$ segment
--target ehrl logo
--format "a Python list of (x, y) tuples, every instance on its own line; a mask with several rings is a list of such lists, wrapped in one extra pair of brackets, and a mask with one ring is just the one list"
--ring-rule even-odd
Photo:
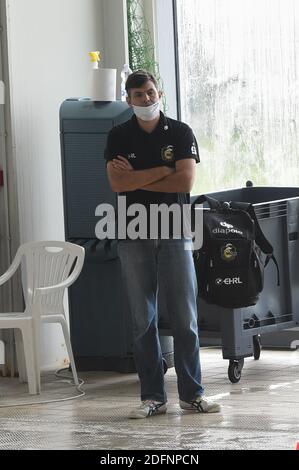
[(234, 285), (243, 284), (243, 283), (240, 278), (241, 277), (236, 277), (234, 278), (223, 278), (225, 279), (218, 278), (215, 280), (215, 284), (218, 285), (218, 286), (223, 284), (228, 285)]

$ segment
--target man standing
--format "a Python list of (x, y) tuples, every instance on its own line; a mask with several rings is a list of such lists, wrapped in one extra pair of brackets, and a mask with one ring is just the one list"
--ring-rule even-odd
[[(181, 122), (166, 117), (160, 110), (160, 99), (162, 94), (158, 89), (155, 76), (143, 70), (139, 70), (129, 76), (126, 83), (127, 101), (135, 113), (130, 120), (112, 129), (109, 134), (106, 151), (108, 177), (112, 190), (126, 197), (126, 207), (139, 204), (146, 209), (145, 229), (146, 235), (137, 239), (127, 238), (119, 241), (119, 255), (133, 321), (134, 356), (141, 387), (141, 405), (131, 411), (129, 417), (134, 418), (144, 418), (166, 412), (167, 397), (164, 385), (164, 369), (157, 324), (157, 297), (162, 290), (166, 299), (174, 340), (174, 360), (178, 384), (179, 403), (181, 408), (202, 413), (220, 411), (220, 405), (207, 400), (203, 395), (204, 391), (201, 381), (201, 374), (197, 318), (197, 284), (191, 248), (193, 239), (185, 236), (181, 229), (179, 238), (173, 217), (168, 238), (162, 237), (162, 226), (165, 221), (161, 220), (155, 224), (150, 216), (150, 210), (153, 205), (175, 206), (182, 209), (183, 205), (190, 203), (190, 192), (195, 178), (195, 166), (199, 159), (196, 140), (189, 126)], [(132, 217), (127, 216), (127, 228)]]

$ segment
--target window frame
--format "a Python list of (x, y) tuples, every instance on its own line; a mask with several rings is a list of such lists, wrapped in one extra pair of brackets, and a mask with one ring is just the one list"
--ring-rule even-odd
[(154, 41), (157, 61), (159, 65), (160, 74), (162, 78), (164, 86), (164, 90), (166, 95), (167, 111), (167, 115), (175, 119), (180, 119), (181, 114), (180, 97), (178, 51), (178, 45), (176, 9), (176, 0), (152, 0), (152, 7), (154, 12), (153, 16), (154, 22), (153, 28), (154, 34)]

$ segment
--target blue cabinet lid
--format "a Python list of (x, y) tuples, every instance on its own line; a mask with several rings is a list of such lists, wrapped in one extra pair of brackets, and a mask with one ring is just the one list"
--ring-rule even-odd
[(128, 113), (131, 109), (126, 102), (118, 101), (106, 102), (102, 102), (94, 101), (84, 98), (70, 98), (63, 102), (60, 108), (60, 119), (105, 119), (105, 120), (109, 119), (114, 120), (119, 117), (120, 114), (124, 113)]

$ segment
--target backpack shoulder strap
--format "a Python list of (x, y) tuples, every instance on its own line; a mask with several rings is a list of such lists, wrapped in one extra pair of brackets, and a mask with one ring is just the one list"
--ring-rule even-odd
[(192, 209), (194, 209), (195, 205), (198, 204), (202, 204), (203, 202), (207, 202), (211, 210), (212, 209), (217, 209), (221, 208), (221, 204), (218, 200), (206, 195), (202, 195), (198, 197), (193, 202), (191, 206)]
[(256, 234), (255, 240), (257, 244), (266, 256), (266, 258), (264, 266), (266, 267), (271, 258), (274, 263), (276, 267), (277, 271), (277, 284), (279, 287), (280, 283), (279, 268), (277, 260), (274, 255), (274, 251), (273, 247), (267, 239), (264, 234), (260, 227), (260, 225), (256, 216), (253, 205), (250, 203), (230, 202), (231, 208), (244, 210), (244, 211), (248, 212), (255, 224), (255, 228)]
[(215, 199), (205, 195), (200, 195), (202, 196), (199, 196), (192, 202), (191, 207), (191, 229), (194, 233), (195, 229), (195, 213), (196, 205), (202, 204), (207, 201), (209, 208), (209, 209), (214, 210), (220, 209), (221, 205), (219, 201)]

